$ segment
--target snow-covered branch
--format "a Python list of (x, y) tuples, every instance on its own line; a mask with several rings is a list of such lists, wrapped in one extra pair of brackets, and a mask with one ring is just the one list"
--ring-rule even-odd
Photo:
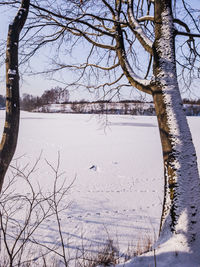
[(140, 22), (150, 21), (154, 22), (154, 16), (152, 16), (146, 15), (148, 16), (143, 16), (137, 19), (139, 23)]
[(146, 51), (147, 51), (151, 54), (153, 54), (153, 50), (152, 49), (153, 43), (147, 36), (143, 30), (141, 26), (137, 20), (135, 19), (133, 11), (133, 5), (132, 0), (128, 0), (128, 16), (129, 22), (131, 26), (132, 31), (136, 34), (135, 35), (139, 41)]
[(151, 81), (146, 79), (143, 79), (136, 74), (129, 63), (129, 61), (128, 61), (124, 47), (123, 40), (123, 39), (119, 37), (121, 36), (120, 33), (117, 39), (117, 44), (118, 48), (117, 52), (120, 64), (123, 70), (123, 71), (131, 85), (134, 87), (135, 87), (141, 91), (150, 94), (152, 94), (151, 87)]

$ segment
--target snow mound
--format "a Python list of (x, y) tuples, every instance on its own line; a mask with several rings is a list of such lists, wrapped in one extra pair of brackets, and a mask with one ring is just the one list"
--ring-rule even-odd
[(156, 266), (163, 267), (167, 267), (171, 266), (176, 267), (200, 267), (200, 255), (198, 252), (199, 245), (196, 244), (193, 248), (193, 250), (189, 249), (186, 236), (182, 235), (174, 235), (162, 244), (158, 245), (158, 243), (153, 250), (134, 258), (127, 262), (122, 264), (117, 265), (117, 267), (152, 267)]

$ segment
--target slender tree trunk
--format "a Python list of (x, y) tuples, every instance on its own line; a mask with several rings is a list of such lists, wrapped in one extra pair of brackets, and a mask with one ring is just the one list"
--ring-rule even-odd
[(0, 146), (0, 192), (1, 192), (3, 184), (5, 174), (11, 161), (15, 151), (17, 143), (19, 124), (20, 109), (19, 104), (19, 84), (18, 61), (18, 51), (19, 35), (23, 27), (27, 17), (29, 8), (30, 0), (22, 0), (20, 8), (12, 24), (9, 25), (9, 28), (7, 40), (6, 63), (6, 116), (3, 135)]
[(182, 107), (182, 103), (177, 80), (175, 57), (174, 30), (171, 5), (171, 0), (155, 0), (155, 32), (154, 55), (154, 65), (155, 85), (153, 88), (153, 96), (160, 133), (163, 154), (165, 177), (164, 199), (160, 230), (160, 240), (167, 239), (171, 236), (183, 235), (186, 243), (190, 245), (199, 237), (200, 223), (200, 184), (196, 154), (188, 124)]

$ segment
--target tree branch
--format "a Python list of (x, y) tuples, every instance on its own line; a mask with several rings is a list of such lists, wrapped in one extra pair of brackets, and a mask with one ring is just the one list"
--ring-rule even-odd
[(141, 26), (138, 22), (134, 17), (133, 10), (133, 0), (128, 0), (128, 8), (127, 13), (128, 11), (128, 16), (129, 22), (131, 26), (131, 28), (137, 38), (146, 51), (147, 51), (151, 54), (153, 54), (153, 48), (152, 50), (153, 44), (153, 43), (147, 36), (144, 32)]
[(200, 34), (196, 34), (188, 32), (175, 31), (176, 36), (177, 35), (186, 36), (193, 38), (200, 38)]
[(146, 15), (148, 16), (143, 16), (137, 19), (138, 23), (139, 22), (151, 21), (154, 22), (154, 16), (152, 16)]
[(120, 26), (121, 25), (116, 23), (116, 30), (118, 33), (116, 37), (117, 49), (117, 53), (119, 61), (124, 73), (129, 81), (131, 85), (135, 87), (141, 91), (150, 94), (152, 94), (151, 86), (151, 82), (149, 80), (145, 79), (141, 79), (133, 70), (130, 65), (126, 55), (123, 38), (123, 34)]

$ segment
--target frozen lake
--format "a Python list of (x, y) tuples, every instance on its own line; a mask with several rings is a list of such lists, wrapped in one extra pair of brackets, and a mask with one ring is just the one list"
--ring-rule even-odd
[[(89, 247), (93, 244), (100, 244), (109, 239), (118, 240), (120, 251), (126, 250), (128, 245), (137, 245), (139, 239), (149, 235), (154, 239), (158, 232), (163, 196), (163, 176), (162, 155), (156, 118), (154, 117), (108, 115), (103, 117), (77, 114), (48, 114), (21, 112), (21, 118), (18, 144), (14, 159), (18, 158), (17, 165), (21, 167), (28, 163), (32, 165), (42, 152), (41, 158), (36, 171), (31, 178), (38, 181), (43, 189), (50, 190), (53, 179), (53, 174), (45, 160), (55, 166), (58, 158), (58, 151), (60, 155), (60, 171), (66, 173), (62, 176), (66, 178), (66, 184), (70, 184), (73, 179), (75, 180), (66, 200), (71, 205), (61, 213), (61, 220), (64, 233), (64, 237), (71, 248), (84, 244)], [(50, 219), (43, 225), (38, 238), (50, 243), (55, 243), (58, 237), (55, 221)], [(198, 156), (200, 159), (200, 118), (196, 117), (188, 118)], [(3, 127), (4, 117), (4, 111), (0, 111), (1, 131)], [(19, 183), (16, 189), (23, 193), (27, 190)]]

